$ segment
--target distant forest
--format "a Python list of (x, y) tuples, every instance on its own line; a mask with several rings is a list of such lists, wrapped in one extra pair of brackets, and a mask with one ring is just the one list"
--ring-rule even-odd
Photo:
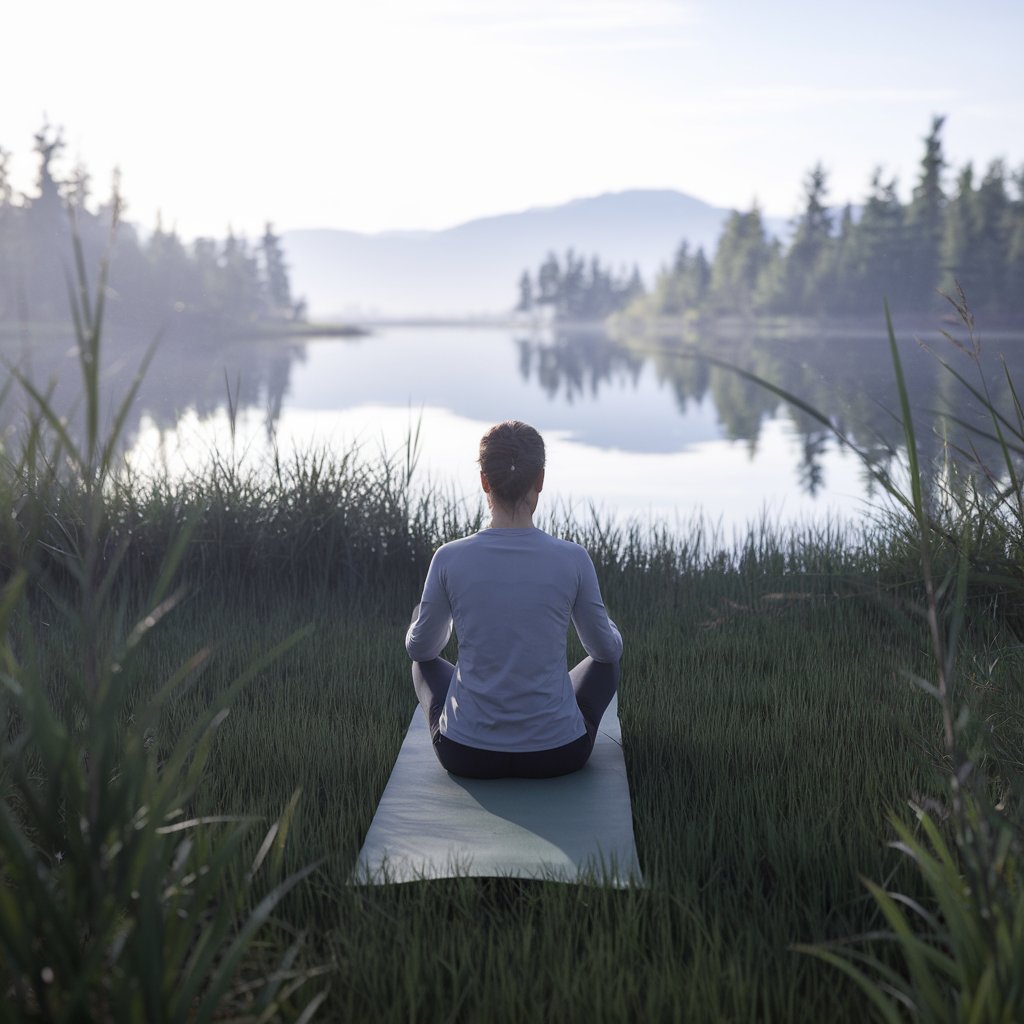
[(1011, 174), (1001, 160), (992, 162), (980, 179), (970, 162), (957, 173), (951, 193), (944, 188), (945, 161), (941, 137), (945, 117), (936, 117), (924, 142), (924, 152), (909, 204), (899, 202), (896, 178), (887, 178), (880, 167), (872, 175), (868, 197), (858, 210), (848, 205), (837, 216), (827, 203), (829, 178), (819, 162), (804, 179), (804, 209), (794, 222), (792, 238), (787, 246), (767, 236), (757, 204), (748, 211), (730, 213), (713, 258), (682, 243), (671, 267), (661, 274), (650, 294), (632, 305), (629, 312), (650, 316), (676, 316), (688, 313), (722, 315), (876, 316), (884, 298), (895, 313), (925, 313), (943, 304), (942, 293), (953, 295), (961, 286), (972, 312), (1009, 320), (1024, 318), (1024, 166)]
[[(263, 322), (278, 322), (305, 319), (304, 302), (294, 301), (280, 241), (269, 225), (255, 245), (229, 231), (226, 239), (198, 238), (188, 246), (159, 220), (148, 236), (120, 218), (112, 251), (107, 306), (110, 318), (120, 325), (161, 324), (177, 320), (214, 329)], [(0, 148), (0, 323), (62, 322), (68, 319), (68, 272), (73, 264), (72, 223), (76, 225), (89, 269), (94, 272), (107, 252), (114, 212), (123, 209), (116, 173), (110, 199), (99, 203), (92, 202), (90, 174), (80, 162), (66, 177), (58, 177), (54, 168), (64, 149), (63, 133), (47, 125), (36, 134), (34, 148), (39, 164), (35, 195), (16, 195), (9, 180), (10, 153)]]
[(943, 153), (941, 135), (945, 117), (935, 117), (926, 138), (918, 176), (908, 204), (897, 198), (898, 181), (879, 168), (873, 173), (865, 203), (836, 210), (828, 204), (828, 173), (819, 162), (805, 177), (803, 211), (795, 218), (788, 244), (768, 235), (759, 207), (729, 213), (713, 256), (683, 243), (647, 293), (638, 275), (614, 277), (594, 258), (588, 265), (570, 251), (563, 262), (551, 253), (534, 276), (526, 270), (520, 278), (518, 312), (548, 309), (556, 320), (600, 320), (620, 310), (639, 318), (698, 316), (788, 316), (877, 317), (884, 298), (894, 313), (927, 314), (942, 308), (946, 296), (962, 288), (971, 310), (994, 320), (1018, 322), (1024, 317), (1024, 166), (1012, 173), (997, 159), (980, 177), (970, 163), (960, 169), (949, 192), (944, 183), (948, 166)]
[(555, 252), (550, 252), (534, 275), (524, 269), (519, 282), (519, 299), (515, 311), (529, 313), (546, 310), (555, 320), (585, 322), (602, 320), (643, 296), (645, 291), (638, 267), (634, 266), (631, 271), (616, 272), (603, 266), (596, 255), (588, 260), (570, 248), (562, 260)]

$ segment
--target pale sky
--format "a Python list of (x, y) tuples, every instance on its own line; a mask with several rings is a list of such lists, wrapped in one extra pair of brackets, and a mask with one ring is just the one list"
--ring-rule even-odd
[(318, 0), (95, 0), (15, 1), (0, 18), (0, 146), (14, 154), (15, 185), (28, 190), (35, 174), (31, 139), (45, 116), (66, 130), (66, 167), (80, 158), (89, 166), (97, 193), (106, 193), (112, 167), (120, 166), (131, 218), (149, 227), (158, 211), (186, 237), (224, 234), (229, 226), (254, 236), (269, 219), (279, 228), (334, 227), (366, 231), (447, 227), (472, 218), (629, 188), (675, 188), (719, 205), (746, 208), (755, 196), (769, 214), (790, 215), (799, 207), (803, 174), (820, 158), (830, 172), (832, 202), (861, 201), (873, 166), (880, 164), (910, 192), (932, 114), (946, 114), (945, 147), (951, 164), (1005, 157), (1013, 169), (1024, 165), (1024, 3), (1019, 0), (841, 0)]

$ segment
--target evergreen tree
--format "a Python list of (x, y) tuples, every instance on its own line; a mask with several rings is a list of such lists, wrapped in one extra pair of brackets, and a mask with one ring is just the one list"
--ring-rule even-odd
[(561, 280), (561, 285), (555, 307), (556, 316), (562, 319), (578, 321), (585, 319), (586, 292), (585, 287), (585, 261), (570, 248), (566, 254)]
[(554, 312), (556, 304), (559, 300), (561, 287), (561, 270), (557, 256), (554, 252), (550, 252), (540, 267), (537, 276), (537, 293), (536, 304), (540, 306), (547, 306)]
[(715, 312), (749, 315), (755, 312), (755, 295), (760, 277), (772, 258), (773, 252), (766, 235), (760, 210), (756, 204), (746, 213), (732, 211), (727, 219), (711, 269), (709, 300)]
[(634, 264), (628, 280), (625, 286), (624, 293), (622, 297), (622, 304), (627, 304), (632, 301), (645, 295), (645, 288), (638, 265)]
[(694, 257), (690, 254), (688, 242), (684, 239), (680, 244), (675, 254), (671, 268), (662, 271), (656, 280), (650, 303), (651, 312), (659, 316), (676, 316), (684, 313), (688, 305), (686, 291), (686, 283)]
[(260, 244), (265, 281), (271, 316), (278, 318), (291, 318), (294, 312), (287, 266), (278, 236), (274, 233), (271, 223), (267, 222)]
[(1005, 297), (1007, 293), (1007, 268), (1009, 256), (1010, 198), (1007, 192), (1005, 166), (1000, 159), (991, 163), (973, 198), (975, 209), (975, 224), (978, 232), (976, 248), (970, 255), (980, 288), (976, 287), (974, 302), (976, 311), (1001, 312), (1006, 308)]
[(599, 258), (595, 255), (590, 259), (585, 286), (587, 295), (586, 318), (594, 320), (600, 319), (609, 314), (614, 306), (614, 299), (610, 274), (601, 266)]
[(524, 270), (519, 280), (519, 298), (515, 308), (515, 312), (528, 313), (532, 312), (534, 304), (532, 279), (528, 270)]
[(30, 319), (50, 320), (65, 316), (67, 312), (65, 269), (70, 251), (70, 233), (67, 216), (61, 199), (59, 183), (55, 175), (54, 164), (59, 158), (65, 147), (62, 131), (45, 123), (34, 137), (34, 149), (38, 157), (37, 194), (25, 207), (24, 226), (27, 235), (21, 246), (25, 284), (26, 312)]
[(258, 259), (250, 250), (247, 240), (242, 236), (236, 236), (230, 226), (221, 253), (222, 281), (221, 299), (222, 303), (220, 313), (225, 320), (237, 322), (250, 322), (258, 319), (262, 310), (262, 283), (260, 279)]
[[(782, 306), (787, 311), (799, 314), (819, 312), (822, 305), (821, 279), (828, 248), (832, 239), (832, 215), (825, 201), (827, 194), (827, 173), (819, 162), (809, 172), (804, 182), (805, 200), (804, 211), (797, 220), (792, 243), (784, 261)], [(776, 263), (781, 253), (775, 252)]]
[(942, 185), (942, 175), (946, 165), (942, 150), (941, 133), (945, 118), (937, 115), (932, 121), (931, 131), (925, 139), (925, 152), (922, 158), (920, 173), (907, 214), (908, 242), (910, 253), (907, 288), (908, 300), (912, 308), (924, 310), (935, 304), (936, 290), (940, 281), (943, 223), (946, 200)]
[(692, 260), (683, 279), (684, 284), (683, 293), (688, 308), (699, 309), (706, 301), (709, 289), (711, 277), (711, 266), (705, 254), (703, 247), (698, 247), (697, 251)]
[(842, 212), (836, 236), (827, 250), (818, 283), (822, 296), (822, 308), (825, 313), (845, 315), (858, 313), (857, 285), (858, 281), (856, 228), (851, 205), (846, 203)]
[(972, 255), (978, 247), (980, 233), (975, 198), (974, 175), (973, 165), (969, 162), (961, 170), (957, 177), (955, 194), (946, 211), (941, 257), (942, 269), (942, 290), (947, 294), (955, 294), (958, 286), (963, 289), (969, 303), (973, 303), (975, 295), (984, 290), (984, 285), (972, 260)]
[(904, 212), (896, 194), (897, 182), (895, 178), (884, 182), (881, 168), (877, 168), (872, 175), (870, 193), (854, 232), (853, 279), (858, 312), (862, 315), (876, 315), (886, 300), (892, 308), (905, 306), (907, 261), (904, 244)]

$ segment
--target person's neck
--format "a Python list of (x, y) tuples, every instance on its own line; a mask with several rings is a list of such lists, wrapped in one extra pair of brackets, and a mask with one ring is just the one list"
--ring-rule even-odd
[(533, 509), (526, 505), (521, 505), (513, 513), (496, 505), (491, 510), (490, 528), (508, 529), (513, 528), (533, 528)]

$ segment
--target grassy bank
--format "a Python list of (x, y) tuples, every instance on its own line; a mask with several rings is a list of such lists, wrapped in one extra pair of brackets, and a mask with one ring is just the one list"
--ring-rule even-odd
[[(186, 586), (180, 604), (149, 633), (134, 666), (138, 703), (192, 653), (209, 644), (213, 653), (194, 685), (165, 704), (154, 739), (166, 751), (253, 657), (304, 625), (313, 631), (239, 693), (217, 734), (192, 812), (276, 816), (298, 787), (302, 793), (285, 852), (286, 867), (320, 866), (279, 905), (280, 936), (305, 931), (309, 961), (333, 964), (325, 1020), (668, 1020), (805, 1021), (862, 1019), (868, 1002), (830, 966), (791, 951), (790, 944), (870, 932), (881, 922), (858, 877), (895, 880), (905, 892), (922, 894), (904, 859), (886, 847), (888, 812), (941, 791), (941, 725), (931, 701), (902, 674), (928, 674), (928, 636), (913, 608), (913, 564), (896, 530), (754, 529), (736, 544), (723, 544), (695, 525), (689, 537), (605, 524), (548, 523), (553, 531), (579, 539), (594, 555), (607, 601), (627, 640), (620, 704), (639, 852), (648, 887), (633, 893), (505, 880), (461, 880), (366, 890), (345, 883), (415, 706), (401, 637), (434, 546), (477, 525), (476, 514), (438, 492), (417, 497), (410, 483), (411, 456), (376, 465), (312, 455), (258, 479), (224, 463), (187, 482), (127, 480), (108, 489), (101, 514), (105, 552), (125, 551), (118, 571), (124, 609), (151, 583), (183, 522), (192, 530), (177, 573)], [(17, 510), (36, 553), (5, 551), (7, 561), (30, 561), (37, 583), (31, 615), (17, 622), (22, 641), (36, 645), (55, 706), (79, 667), (76, 633), (64, 626), (56, 595), (66, 584), (49, 552), (85, 522), (81, 493), (71, 488)], [(1024, 745), (1021, 655), (981, 600), (971, 644), (978, 666), (964, 694), (981, 720), (997, 720), (1008, 742)]]

